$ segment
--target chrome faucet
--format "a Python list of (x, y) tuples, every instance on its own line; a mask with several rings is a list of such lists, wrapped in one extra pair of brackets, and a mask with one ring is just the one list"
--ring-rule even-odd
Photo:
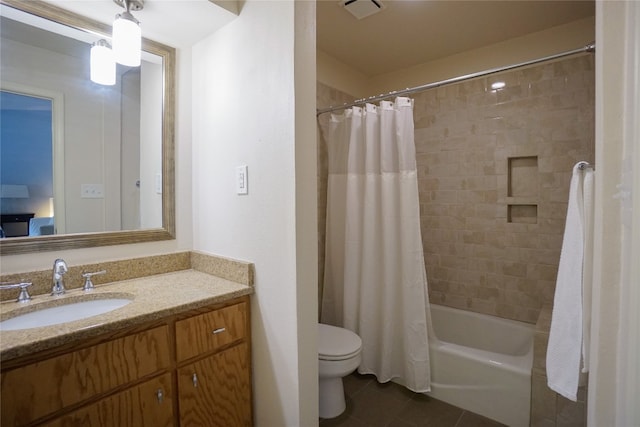
[(62, 259), (55, 259), (53, 267), (53, 282), (52, 291), (51, 295), (55, 296), (57, 295), (61, 295), (65, 293), (65, 289), (63, 280), (63, 276), (68, 270), (66, 262)]

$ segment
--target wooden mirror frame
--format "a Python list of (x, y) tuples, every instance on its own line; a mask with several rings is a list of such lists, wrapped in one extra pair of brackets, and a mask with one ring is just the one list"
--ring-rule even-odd
[[(143, 38), (142, 43), (143, 50), (162, 57), (163, 63), (162, 148), (162, 228), (55, 235), (32, 237), (20, 237), (0, 239), (0, 255), (5, 255), (73, 249), (175, 239), (175, 166), (174, 162), (175, 116), (175, 69), (176, 54), (174, 48)], [(66, 10), (40, 0), (0, 0), (0, 3), (18, 10), (77, 29), (109, 36), (112, 30), (110, 26)]]

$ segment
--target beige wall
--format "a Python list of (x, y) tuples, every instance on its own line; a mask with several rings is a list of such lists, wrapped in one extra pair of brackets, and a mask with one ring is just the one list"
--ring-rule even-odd
[[(372, 95), (368, 87), (368, 78), (362, 73), (343, 63), (322, 51), (316, 50), (317, 76), (317, 80), (321, 83), (350, 95), (354, 98), (361, 98)], [(319, 107), (325, 107), (338, 104), (338, 103), (326, 98), (327, 103), (319, 104)]]
[[(594, 245), (594, 279), (591, 345), (591, 371), (589, 375), (588, 418), (589, 425), (597, 426), (604, 425), (619, 426), (638, 425), (624, 421), (625, 409), (638, 405), (637, 394), (628, 395), (620, 386), (628, 382), (640, 386), (637, 367), (638, 348), (628, 348), (620, 331), (638, 326), (624, 325), (629, 319), (620, 318), (627, 304), (621, 299), (626, 287), (637, 287), (640, 277), (635, 277), (625, 284), (621, 283), (622, 254), (622, 231), (620, 202), (616, 195), (620, 195), (621, 172), (623, 168), (625, 129), (625, 99), (629, 91), (625, 86), (625, 71), (633, 71), (637, 82), (638, 65), (625, 64), (625, 44), (629, 43), (630, 48), (638, 49), (639, 40), (630, 38), (631, 30), (626, 19), (630, 6), (622, 2), (596, 2), (598, 47), (596, 59), (597, 87), (596, 156), (599, 161), (595, 180)], [(636, 355), (632, 370), (626, 371), (621, 362), (627, 354), (630, 358)], [(637, 161), (633, 165), (637, 171), (640, 166)], [(636, 312), (640, 307), (627, 307)], [(637, 116), (626, 120), (637, 121)]]
[(368, 83), (369, 94), (377, 94), (465, 75), (472, 73), (523, 62), (582, 47), (595, 40), (595, 18), (591, 17), (523, 36), (423, 64), (407, 69), (373, 77)]
[(314, 309), (318, 306), (316, 287), (318, 280), (316, 267), (318, 254), (317, 245), (317, 151), (314, 143), (317, 128), (315, 115), (316, 93), (316, 62), (315, 58), (316, 30), (316, 11), (314, 2), (295, 2), (295, 119), (296, 231), (296, 285), (298, 357), (298, 376), (299, 386), (297, 398), (300, 416), (299, 425), (315, 425), (319, 415), (318, 361), (318, 333), (317, 320)]
[[(317, 293), (315, 246), (316, 229), (315, 214), (315, 166), (315, 126), (314, 113), (315, 52), (313, 3), (281, 1), (247, 1), (237, 19), (194, 46), (193, 109), (194, 249), (254, 263), (256, 272), (256, 294), (252, 296), (252, 330), (254, 417), (256, 426), (304, 426), (317, 424), (317, 329), (315, 316)], [(248, 195), (236, 195), (235, 168), (240, 165), (248, 165)]]
[[(361, 73), (321, 51), (317, 51), (318, 81), (328, 86), (339, 90), (356, 98), (361, 98), (460, 76), (535, 59), (582, 47), (595, 40), (595, 18), (591, 17), (576, 21), (549, 29), (437, 60), (418, 65), (410, 68), (368, 78)], [(320, 109), (332, 104), (319, 104)]]

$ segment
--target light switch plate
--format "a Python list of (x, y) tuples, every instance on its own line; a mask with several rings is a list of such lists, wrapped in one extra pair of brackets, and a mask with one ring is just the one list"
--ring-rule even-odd
[(103, 184), (81, 184), (81, 198), (92, 198), (97, 199), (104, 198), (104, 188)]
[(238, 195), (244, 195), (248, 194), (248, 169), (247, 165), (236, 166), (236, 191)]

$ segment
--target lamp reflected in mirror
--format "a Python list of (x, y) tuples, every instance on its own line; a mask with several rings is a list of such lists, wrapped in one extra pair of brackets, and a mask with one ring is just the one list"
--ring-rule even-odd
[(110, 46), (106, 40), (102, 39), (92, 45), (90, 56), (90, 77), (93, 82), (103, 85), (115, 85), (116, 81), (116, 64), (113, 52)]

